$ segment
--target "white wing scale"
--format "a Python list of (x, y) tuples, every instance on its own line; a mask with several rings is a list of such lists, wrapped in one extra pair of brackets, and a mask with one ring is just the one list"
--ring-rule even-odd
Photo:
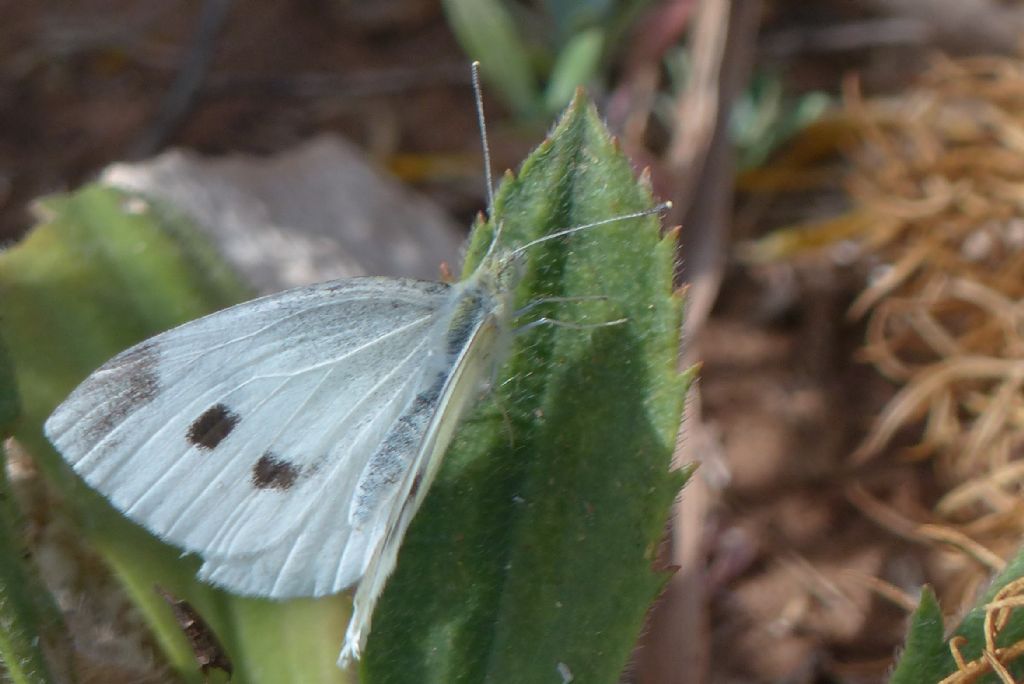
[(278, 598), (333, 593), (361, 578), (380, 534), (376, 511), (388, 511), (390, 496), (379, 496), (357, 531), (349, 524), (351, 504), (372, 457), (393, 423), (423, 389), (424, 373), (436, 373), (435, 350), (429, 347), (435, 325), (447, 326), (449, 287), (439, 283), (364, 277), (293, 290), (239, 305), (164, 333), (117, 356), (88, 378), (46, 422), (46, 433), (82, 477), (128, 515), (168, 541), (201, 554), (205, 562), (200, 575), (237, 592)]

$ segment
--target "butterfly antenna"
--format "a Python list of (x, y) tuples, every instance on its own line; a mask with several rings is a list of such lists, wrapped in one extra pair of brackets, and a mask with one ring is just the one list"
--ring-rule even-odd
[(484, 111), (479, 71), (479, 61), (474, 61), (471, 65), (472, 84), (482, 148), (488, 204), (488, 217), (493, 220), (494, 206), (494, 194), (491, 158)]
[[(479, 70), (480, 62), (475, 60), (471, 64), (471, 77), (482, 149), (487, 196), (487, 213), (489, 221), (494, 221), (494, 188), (491, 157), (484, 110)], [(493, 254), (499, 241), (502, 225), (499, 221), (494, 228), (491, 243), (484, 258), (485, 262)]]
[(623, 215), (616, 216), (598, 221), (556, 231), (526, 243), (513, 250), (511, 254), (518, 254), (535, 245), (546, 241), (559, 238), (592, 228), (620, 221), (643, 217), (664, 212), (672, 207), (672, 202), (666, 201), (648, 209)]

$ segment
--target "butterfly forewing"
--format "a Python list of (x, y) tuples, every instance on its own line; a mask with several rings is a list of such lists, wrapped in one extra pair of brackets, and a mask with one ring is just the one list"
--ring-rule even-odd
[[(373, 454), (401, 414), (424, 388), (424, 373), (433, 372), (431, 340), (438, 325), (444, 325), (450, 286), (437, 283), (362, 277), (293, 290), (239, 305), (159, 335), (117, 356), (88, 378), (47, 421), (45, 432), (84, 479), (134, 519), (164, 539), (204, 556), (202, 575), (235, 591), (274, 597), (328, 594), (350, 585), (364, 572), (373, 538), (361, 530), (353, 536), (350, 507)], [(378, 525), (376, 510), (369, 510), (367, 525)]]

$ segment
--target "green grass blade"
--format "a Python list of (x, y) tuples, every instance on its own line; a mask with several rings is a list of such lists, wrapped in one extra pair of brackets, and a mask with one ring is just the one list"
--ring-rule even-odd
[[(651, 569), (670, 507), (686, 477), (669, 469), (688, 376), (676, 371), (682, 301), (672, 293), (675, 240), (661, 237), (656, 216), (601, 226), (566, 239), (548, 241), (530, 249), (529, 269), (518, 294), (520, 304), (549, 296), (607, 296), (606, 300), (543, 305), (529, 314), (588, 324), (628, 317), (626, 324), (583, 331), (541, 326), (518, 337), (494, 394), (464, 421), (433, 487), (403, 544), (397, 568), (376, 611), (363, 669), (365, 684), (468, 682), (557, 682), (569, 674), (581, 682), (617, 682), (639, 632), (648, 607), (667, 577)], [(639, 182), (590, 105), (578, 97), (548, 139), (526, 160), (518, 176), (505, 179), (495, 203), (504, 242), (514, 246), (561, 228), (589, 223), (652, 206), (649, 189)], [(475, 231), (465, 271), (471, 271), (489, 244), (492, 225)]]

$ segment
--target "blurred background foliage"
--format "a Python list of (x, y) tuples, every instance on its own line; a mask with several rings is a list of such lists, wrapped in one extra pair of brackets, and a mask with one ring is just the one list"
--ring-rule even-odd
[(565, 106), (578, 86), (605, 84), (610, 66), (627, 43), (624, 39), (640, 12), (651, 4), (651, 0), (614, 1), (610, 0), (586, 0), (580, 1), (548, 0), (538, 3), (518, 2), (514, 0), (445, 0), (444, 5), (449, 24), (468, 56), (480, 62), (489, 83), (517, 115), (523, 117), (548, 117)]

